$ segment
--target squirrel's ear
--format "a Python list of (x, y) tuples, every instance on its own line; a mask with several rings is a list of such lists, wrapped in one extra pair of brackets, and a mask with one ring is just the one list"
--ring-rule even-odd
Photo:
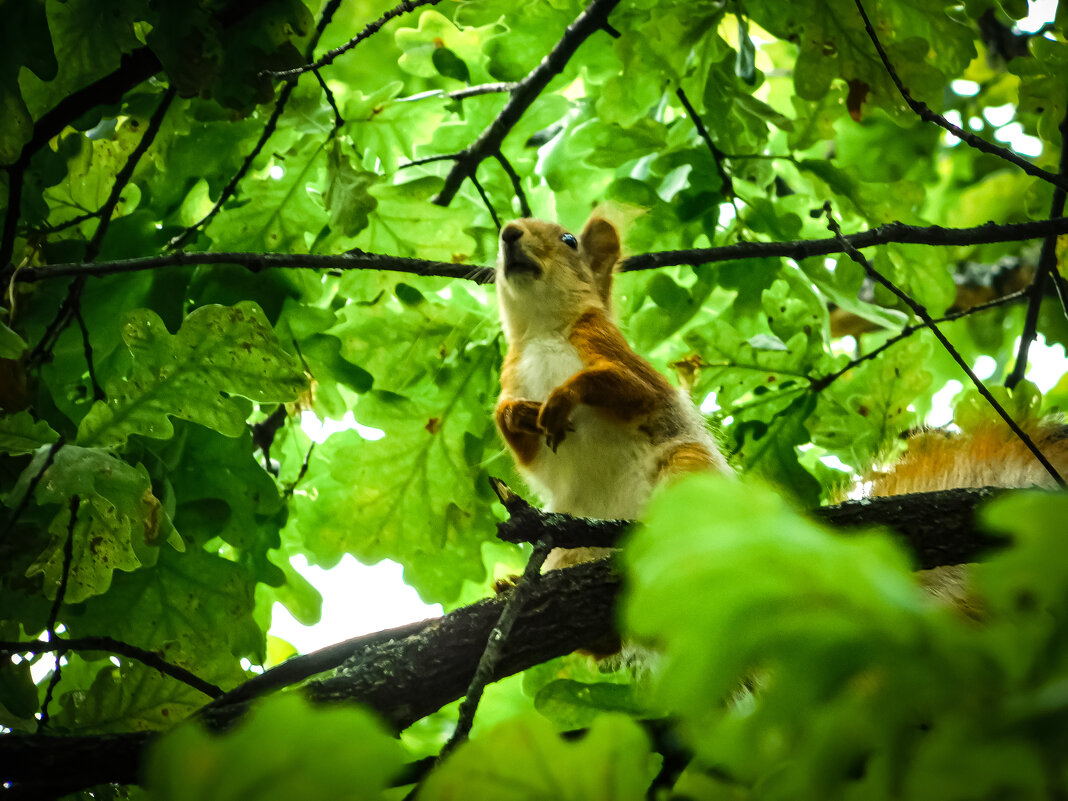
[(583, 252), (587, 257), (594, 273), (600, 293), (606, 304), (610, 303), (613, 270), (620, 257), (621, 247), (619, 235), (613, 224), (601, 217), (594, 216), (589, 219), (580, 237)]

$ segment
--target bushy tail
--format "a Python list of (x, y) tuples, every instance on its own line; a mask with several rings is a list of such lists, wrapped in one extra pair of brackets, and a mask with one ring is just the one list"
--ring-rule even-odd
[[(924, 431), (910, 438), (907, 451), (903, 457), (885, 470), (874, 470), (863, 479), (864, 494), (870, 496), (886, 496), (960, 488), (989, 486), (1054, 488), (1056, 483), (1053, 478), (1012, 431), (1005, 425), (992, 423), (967, 434), (952, 434), (939, 430)], [(1024, 428), (1032, 440), (1063, 477), (1068, 477), (1068, 426), (1057, 420), (1047, 420)]]

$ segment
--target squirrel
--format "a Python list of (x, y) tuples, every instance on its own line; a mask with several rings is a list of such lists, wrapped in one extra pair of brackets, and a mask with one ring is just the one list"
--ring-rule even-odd
[[(594, 214), (578, 237), (554, 223), (528, 218), (510, 221), (501, 230), (496, 282), (501, 322), (507, 344), (495, 420), (521, 474), (543, 499), (546, 510), (605, 519), (633, 519), (638, 517), (655, 486), (677, 474), (703, 470), (730, 471), (694, 402), (631, 348), (611, 317), (611, 291), (614, 271), (622, 253), (618, 231), (608, 220)], [(543, 569), (550, 570), (607, 555), (608, 548), (553, 549)]]

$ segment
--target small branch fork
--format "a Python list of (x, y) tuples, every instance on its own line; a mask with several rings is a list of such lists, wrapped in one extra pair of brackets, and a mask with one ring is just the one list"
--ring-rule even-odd
[(833, 216), (829, 200), (822, 208), (827, 218), (829, 228), (841, 242), (847, 254), (858, 264), (863, 267), (867, 275), (890, 291), (916, 314), (932, 332), (946, 350), (966, 374), (976, 388), (1062, 489), (1068, 486), (1058, 472), (1041, 451), (997, 401), (941, 331), (924, 307), (879, 273), (867, 259), (846, 241), (837, 222)]
[(1064, 190), (1068, 189), (1068, 178), (1064, 174), (1056, 175), (1036, 166), (1009, 149), (992, 144), (950, 122), (943, 116), (932, 111), (925, 103), (915, 100), (904, 85), (890, 61), (860, 0), (854, 1), (862, 18), (868, 35), (873, 43), (886, 70), (903, 98), (912, 110), (924, 121), (933, 123), (951, 133), (970, 146), (982, 152), (996, 156), (1015, 165), (1029, 175), (1038, 178)]
[(433, 202), (441, 206), (448, 206), (457, 193), (464, 180), (474, 175), (480, 162), (499, 153), (504, 139), (552, 79), (561, 72), (581, 44), (597, 30), (610, 30), (606, 19), (620, 0), (593, 0), (567, 29), (557, 44), (535, 69), (515, 86), (508, 101), (500, 113), (472, 145), (454, 156), (454, 165), (446, 177), (444, 186)]

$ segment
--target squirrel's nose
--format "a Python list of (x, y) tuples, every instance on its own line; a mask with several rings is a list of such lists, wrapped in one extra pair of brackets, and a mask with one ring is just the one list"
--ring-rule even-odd
[(503, 242), (507, 244), (512, 244), (519, 240), (522, 237), (523, 233), (522, 229), (517, 225), (513, 224), (507, 224), (502, 230), (500, 235)]

